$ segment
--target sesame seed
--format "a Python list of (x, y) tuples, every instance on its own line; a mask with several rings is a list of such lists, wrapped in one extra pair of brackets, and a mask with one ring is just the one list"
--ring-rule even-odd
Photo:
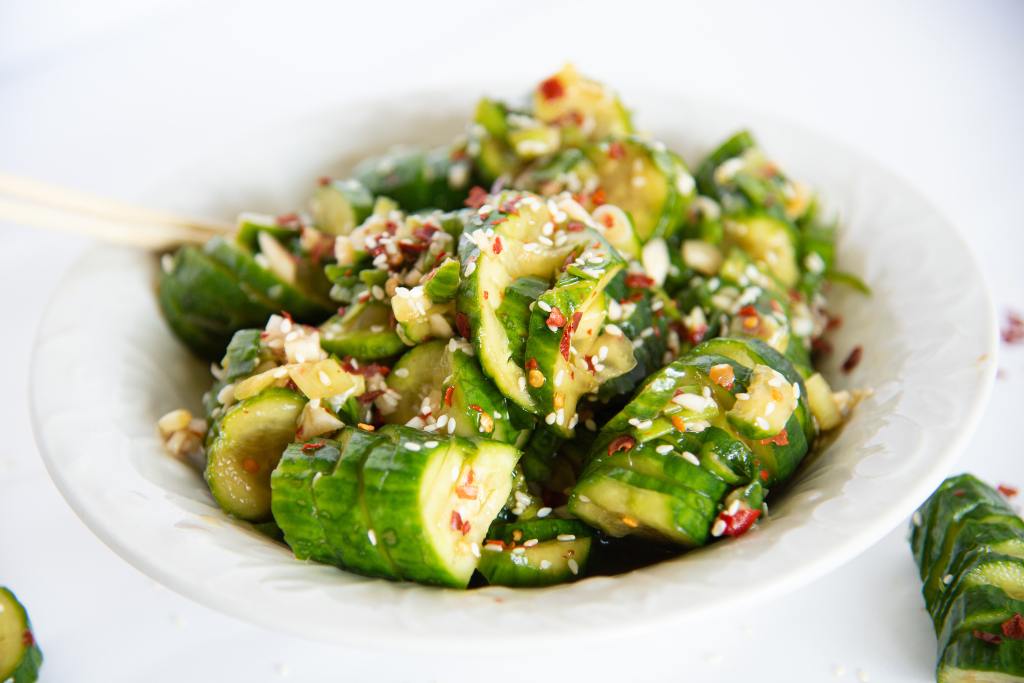
[(414, 442), (406, 442), (404, 445), (405, 449), (415, 452), (421, 451), (421, 446)]
[(377, 546), (377, 539), (374, 530), (370, 529), (367, 533), (370, 542), (372, 546)]
[(371, 289), (371, 293), (374, 298), (381, 300), (385, 298), (385, 293), (383, 289), (378, 285), (374, 285)]
[(539, 565), (541, 570), (545, 570), (550, 569), (551, 565), (551, 561), (544, 559), (546, 560), (541, 560), (540, 565)]
[(794, 397), (795, 399), (799, 399), (801, 395), (800, 383), (795, 383), (791, 386), (793, 386), (794, 393)]
[(488, 551), (495, 552), (501, 552), (504, 547), (502, 543), (498, 542), (488, 542), (484, 545), (483, 549)]
[(556, 412), (556, 423), (560, 426), (564, 425), (565, 419), (564, 412), (564, 408), (559, 408)]
[(564, 378), (564, 370), (559, 370), (556, 374), (554, 381), (554, 385), (557, 387), (561, 385)]
[(673, 450), (673, 446), (669, 444), (661, 444), (655, 448), (656, 452), (661, 455), (665, 455), (669, 453)]
[(560, 534), (556, 536), (558, 541), (565, 542), (570, 542), (576, 540), (576, 536), (573, 534)]
[(740, 392), (735, 395), (736, 399), (739, 401), (745, 401), (750, 399), (750, 395), (749, 394), (744, 392)]
[(756, 426), (764, 430), (770, 429), (770, 424), (766, 418), (758, 416), (760, 417), (755, 418), (755, 422)]
[(541, 300), (537, 300), (537, 305), (542, 311), (547, 312), (551, 312), (551, 306), (547, 303)]
[(456, 428), (456, 421), (454, 417), (450, 417), (447, 426), (447, 430), (449, 434), (453, 434)]
[(713, 525), (711, 529), (711, 535), (715, 537), (720, 537), (724, 533), (726, 526), (725, 521), (721, 519), (717, 519)]
[(942, 580), (944, 585), (948, 585), (947, 586), (951, 584), (954, 578), (952, 574), (948, 574), (944, 576)]
[(539, 518), (544, 518), (548, 516), (552, 512), (552, 508), (546, 506), (539, 509), (535, 515)]
[(580, 494), (577, 496), (580, 501), (584, 503), (590, 503), (591, 499), (587, 496), (584, 494)]
[(613, 323), (605, 326), (605, 331), (614, 336), (623, 337), (624, 335), (623, 330)]
[(520, 376), (518, 379), (518, 386), (520, 391), (525, 391), (526, 387), (526, 380), (525, 376)]
[(553, 425), (557, 417), (555, 412), (551, 412), (545, 416), (545, 423), (549, 425)]
[(523, 545), (524, 547), (529, 548), (535, 546), (539, 543), (539, 539), (533, 538), (524, 542)]
[(447, 423), (449, 419), (448, 415), (442, 414), (437, 419), (436, 423), (438, 428), (444, 428)]
[(599, 349), (598, 353), (598, 357), (600, 361), (605, 361), (607, 358), (609, 352), (608, 347), (603, 345)]
[(912, 517), (912, 522), (915, 527), (920, 527), (922, 523), (922, 518), (920, 513), (915, 511)]
[(579, 565), (575, 559), (570, 558), (567, 563), (569, 569), (573, 575), (578, 575), (579, 571)]
[(480, 548), (478, 544), (474, 542), (475, 543), (471, 543), (470, 548), (472, 555), (477, 558), (481, 558), (481, 553)]
[(409, 376), (409, 372), (408, 368), (398, 368), (393, 371), (395, 376), (401, 378), (405, 378)]
[(740, 500), (736, 499), (731, 503), (727, 509), (727, 514), (731, 515), (735, 515), (738, 510), (740, 506)]
[(700, 461), (698, 457), (693, 453), (685, 450), (682, 454), (683, 458), (692, 464), (696, 466), (700, 466)]
[(588, 418), (584, 424), (586, 428), (590, 431), (597, 431), (597, 426), (596, 422), (592, 419)]
[(464, 276), (468, 277), (472, 275), (476, 268), (476, 259), (470, 260), (467, 264), (464, 272)]
[(569, 421), (568, 426), (571, 429), (575, 428), (579, 421), (579, 417), (578, 413), (574, 413)]
[(423, 447), (430, 449), (437, 447), (439, 444), (439, 442), (435, 440), (430, 440), (423, 443)]

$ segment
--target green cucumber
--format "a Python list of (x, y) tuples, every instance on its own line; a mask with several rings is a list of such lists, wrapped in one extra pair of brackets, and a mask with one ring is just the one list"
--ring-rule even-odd
[(528, 434), (514, 424), (505, 398), (482, 372), (470, 345), (452, 340), (446, 342), (437, 340), (419, 345), (410, 350), (396, 363), (388, 377), (388, 384), (400, 397), (395, 409), (383, 417), (390, 424), (409, 424), (418, 428), (430, 424), (441, 433), (488, 438), (512, 444), (519, 444)]
[(537, 587), (569, 582), (585, 576), (594, 530), (577, 520), (545, 518), (523, 522), (494, 524), (488, 532), (478, 570), (489, 584), (515, 587), (528, 586)]
[(329, 545), (314, 502), (313, 484), (317, 479), (333, 472), (340, 457), (340, 451), (336, 443), (321, 439), (316, 439), (307, 442), (290, 444), (284, 451), (270, 478), (271, 492), (271, 507), (274, 519), (283, 533), (285, 542), (289, 545), (298, 559), (312, 559), (322, 562), (330, 562), (335, 556)]
[(588, 156), (595, 167), (607, 202), (625, 211), (630, 217), (634, 231), (642, 243), (654, 238), (672, 236), (682, 227), (689, 206), (695, 195), (695, 183), (681, 158), (658, 143), (654, 143), (638, 137), (632, 136), (604, 141), (588, 150)]
[(344, 314), (333, 316), (320, 326), (320, 335), (321, 345), (327, 352), (342, 356), (351, 356), (360, 360), (370, 361), (393, 357), (401, 353), (407, 348), (395, 331), (391, 308), (385, 303), (372, 299), (355, 303), (345, 310)]
[(407, 211), (413, 211), (431, 208), (451, 210), (460, 208), (469, 189), (469, 162), (463, 156), (458, 148), (443, 147), (426, 151), (418, 149), (399, 149), (364, 161), (357, 165), (353, 172), (354, 177), (374, 196), (385, 196), (391, 198)]
[(221, 363), (224, 373), (223, 379), (227, 382), (232, 382), (253, 374), (258, 365), (265, 359), (265, 348), (262, 342), (262, 331), (257, 329), (245, 329), (237, 331), (232, 337)]
[(512, 473), (520, 454), (512, 447), (495, 441), (454, 437), (440, 439), (429, 433), (397, 425), (389, 425), (379, 432), (395, 444), (394, 450), (373, 450), (364, 464), (364, 496), (376, 539), (382, 544), (404, 579), (428, 584), (466, 588), (480, 557), (480, 545), (490, 524), (497, 516), (511, 491)]
[(981, 585), (968, 588), (959, 593), (951, 602), (941, 625), (936, 629), (940, 650), (962, 633), (970, 633), (976, 629), (1001, 635), (1000, 625), (1018, 614), (1024, 615), (1024, 600), (1010, 598), (1001, 588), (991, 585)]
[(177, 251), (161, 274), (158, 289), (158, 298), (166, 320), (177, 336), (198, 355), (211, 360), (218, 359), (236, 330), (249, 327), (261, 327), (269, 316), (278, 310), (276, 303), (241, 283), (234, 273), (212, 259), (197, 247), (186, 246)]
[(461, 267), (457, 259), (446, 258), (440, 265), (427, 274), (421, 282), (427, 297), (435, 304), (446, 303), (452, 300), (456, 297), (461, 279), (460, 271)]
[(270, 388), (231, 407), (217, 423), (208, 448), (205, 478), (215, 499), (224, 511), (238, 518), (255, 522), (268, 520), (271, 515), (271, 475), (287, 445), (294, 439), (297, 421), (307, 399), (300, 394), (284, 388)]
[(738, 246), (748, 253), (757, 264), (775, 277), (787, 288), (795, 286), (800, 276), (800, 267), (797, 261), (797, 236), (794, 226), (789, 221), (767, 213), (751, 213), (727, 217), (723, 222), (726, 243)]
[(329, 234), (338, 235), (347, 235), (370, 215), (374, 201), (373, 194), (356, 179), (327, 180), (318, 187), (311, 201), (313, 220), (318, 229)]
[(548, 284), (544, 279), (533, 277), (522, 277), (513, 281), (504, 291), (504, 296), (496, 311), (497, 318), (504, 330), (509, 346), (510, 359), (517, 365), (522, 365), (525, 360), (526, 343), (532, 304), (547, 290)]
[(43, 655), (36, 641), (28, 615), (24, 607), (10, 590), (0, 586), (0, 680), (13, 683), (33, 683), (37, 680), (39, 671), (43, 661)]
[[(350, 427), (343, 430), (336, 442), (324, 441), (340, 450), (340, 454), (333, 472), (315, 479), (312, 484), (316, 518), (322, 526), (326, 542), (332, 553), (331, 563), (362, 575), (396, 579), (402, 578), (384, 547), (373, 532), (373, 527), (365, 501), (363, 467), (370, 454), (376, 450), (393, 451), (395, 446), (392, 441), (376, 433)], [(313, 514), (312, 509), (305, 514)]]
[(944, 649), (938, 662), (936, 677), (937, 683), (1011, 683), (1024, 680), (1024, 641), (1003, 638), (997, 645), (986, 642), (973, 633), (962, 633), (954, 638)]
[(287, 241), (298, 237), (300, 233), (297, 224), (282, 225), (275, 216), (245, 212), (238, 216), (238, 227), (234, 241), (253, 254), (259, 250), (259, 234), (265, 232), (281, 241)]
[(634, 130), (629, 112), (611, 89), (600, 83), (583, 76), (571, 65), (567, 64), (557, 73), (541, 82), (532, 94), (532, 112), (540, 121), (559, 126), (562, 130), (562, 137), (572, 144), (579, 144), (587, 140), (601, 139), (610, 135), (626, 135)]
[(331, 308), (326, 301), (319, 300), (314, 294), (303, 292), (298, 284), (286, 282), (271, 270), (259, 264), (250, 253), (237, 244), (218, 236), (208, 241), (204, 247), (204, 252), (212, 259), (231, 271), (239, 281), (253, 290), (261, 293), (274, 304), (276, 310), (283, 310), (288, 312), (300, 321), (313, 321), (322, 319), (330, 312)]

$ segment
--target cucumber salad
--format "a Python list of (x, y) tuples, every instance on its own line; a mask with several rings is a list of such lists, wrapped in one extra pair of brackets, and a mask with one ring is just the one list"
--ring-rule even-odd
[(201, 415), (180, 408), (158, 423), (169, 452), (201, 468), (213, 497), (224, 511), (284, 540), (298, 559), (327, 563), (358, 574), (457, 588), (480, 585), (547, 586), (601, 573), (620, 572), (748, 532), (766, 521), (768, 494), (792, 477), (822, 434), (841, 425), (853, 402), (848, 392), (834, 392), (812, 362), (837, 318), (828, 315), (824, 293), (831, 281), (864, 286), (835, 268), (834, 223), (824, 219), (810, 187), (786, 175), (747, 132), (736, 133), (695, 166), (635, 127), (631, 114), (611, 90), (566, 66), (516, 103), (481, 99), (463, 137), (436, 149), (404, 149), (362, 162), (346, 179), (320, 178), (306, 210), (279, 216), (241, 215), (236, 234), (163, 256), (158, 298), (170, 328), (194, 353), (212, 361), (213, 381)]

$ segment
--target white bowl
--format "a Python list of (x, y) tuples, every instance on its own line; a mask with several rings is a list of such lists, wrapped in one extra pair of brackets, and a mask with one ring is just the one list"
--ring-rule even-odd
[[(50, 474), (74, 510), (101, 539), (146, 574), (199, 602), (258, 623), (317, 639), (348, 643), (386, 640), (390, 647), (507, 647), (511, 640), (552, 640), (638, 630), (777, 595), (804, 584), (849, 560), (903, 521), (941, 480), (981, 415), (995, 373), (996, 323), (983, 275), (963, 238), (907, 183), (832, 141), (761, 114), (661, 94), (626, 98), (640, 113), (640, 122), (692, 162), (735, 128), (749, 126), (783, 168), (817, 188), (843, 220), (838, 250), (841, 267), (862, 275), (875, 290), (870, 299), (838, 288), (833, 301), (846, 322), (836, 335), (831, 378), (835, 385), (874, 388), (837, 440), (771, 503), (771, 515), (754, 533), (622, 576), (590, 578), (571, 585), (540, 590), (490, 588), (461, 592), (363, 578), (331, 567), (296, 561), (289, 551), (220, 512), (199, 476), (163, 453), (153, 425), (164, 411), (183, 405), (195, 407), (208, 382), (208, 371), (186, 353), (163, 323), (152, 291), (157, 265), (152, 255), (111, 247), (96, 247), (69, 272), (46, 313), (39, 332), (31, 372), (33, 426)], [(227, 216), (242, 209), (285, 210), (300, 204), (316, 177), (395, 142), (441, 143), (460, 129), (482, 87), (359, 103), (208, 151), (193, 167), (176, 169), (152, 201)], [(857, 343), (864, 346), (863, 360), (850, 376), (835, 373), (835, 367)]]

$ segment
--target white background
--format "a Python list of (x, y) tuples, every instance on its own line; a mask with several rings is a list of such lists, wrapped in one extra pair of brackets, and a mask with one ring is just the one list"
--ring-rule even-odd
[[(206, 145), (356, 97), (456, 81), (533, 82), (568, 59), (628, 94), (630, 83), (707, 95), (787, 116), (859, 148), (915, 183), (967, 234), (985, 264), (999, 309), (1024, 308), (1024, 226), (1019, 209), (1024, 182), (1024, 2), (805, 3), (497, 2), (260, 3), (136, 0), (132, 3), (8, 0), (0, 3), (0, 169), (129, 200), (150, 193), (166, 169), (198, 157)], [(64, 270), (88, 244), (84, 240), (1, 224), (0, 293), (7, 321), (1, 342), (4, 389), (0, 396), (4, 441), (0, 448), (0, 583), (12, 586), (28, 605), (47, 658), (42, 681), (450, 681), (491, 678), (645, 681), (928, 681), (932, 675), (934, 642), (902, 528), (841, 570), (781, 600), (708, 622), (705, 628), (595, 644), (592, 650), (511, 652), (501, 657), (435, 658), (386, 650), (358, 652), (301, 641), (219, 615), (161, 588), (116, 557), (75, 518), (49, 481), (36, 451), (27, 412), (28, 362), (38, 315)], [(1020, 425), (1024, 382), (1024, 348), (1003, 348), (992, 406), (959, 466), (995, 481), (1024, 486)], [(111, 320), (112, 332), (131, 321)]]

